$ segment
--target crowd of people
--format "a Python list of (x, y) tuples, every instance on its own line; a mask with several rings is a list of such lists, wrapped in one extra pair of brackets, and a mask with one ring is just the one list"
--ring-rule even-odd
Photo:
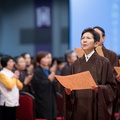
[[(64, 57), (53, 58), (51, 53), (47, 51), (40, 51), (33, 57), (28, 53), (24, 53), (20, 55), (13, 58), (12, 56), (8, 55), (2, 55), (0, 59), (0, 102), (0, 114), (1, 120), (16, 120), (16, 109), (19, 105), (19, 95), (21, 91), (27, 92), (31, 94), (35, 97), (35, 117), (50, 120), (56, 120), (57, 114), (58, 114), (57, 109), (56, 92), (59, 92), (63, 97), (63, 105), (62, 107), (63, 113), (62, 117), (66, 120), (114, 120), (114, 113), (119, 112), (120, 108), (120, 75), (118, 75), (114, 69), (115, 66), (120, 66), (118, 57), (115, 52), (110, 50), (106, 49), (103, 43), (105, 39), (105, 31), (100, 27), (96, 26), (96, 27), (83, 30), (80, 40), (81, 47), (84, 51), (84, 55), (80, 58), (76, 55), (74, 51), (70, 50), (65, 51)], [(60, 75), (64, 76), (79, 73), (85, 71), (89, 71), (94, 79), (97, 86), (92, 86), (92, 89), (80, 90), (72, 90), (68, 88), (64, 88), (55, 78), (55, 75)], [(101, 46), (104, 56), (100, 56), (96, 51), (97, 46)]]

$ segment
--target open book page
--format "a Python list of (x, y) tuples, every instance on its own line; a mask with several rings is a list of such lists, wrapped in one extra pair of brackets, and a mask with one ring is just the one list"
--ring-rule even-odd
[(89, 71), (85, 71), (87, 72), (83, 72), (76, 74), (64, 76), (60, 76), (56, 75), (55, 76), (60, 83), (62, 85), (66, 88), (68, 88), (72, 90), (87, 89), (91, 89), (93, 85), (94, 86), (97, 86), (92, 76)]
[(120, 76), (120, 67), (114, 67), (115, 71), (116, 69), (117, 74), (119, 74)]
[(102, 46), (98, 46), (96, 49), (96, 51), (99, 55), (104, 57), (104, 54), (102, 50)]

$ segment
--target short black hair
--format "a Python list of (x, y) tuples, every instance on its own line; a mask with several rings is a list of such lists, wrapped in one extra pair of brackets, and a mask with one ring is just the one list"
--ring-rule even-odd
[(7, 55), (3, 55), (1, 58), (1, 63), (2, 67), (6, 67), (7, 66), (7, 62), (11, 59), (13, 60), (15, 59), (11, 56)]
[(62, 63), (66, 62), (64, 57), (60, 56), (62, 57), (58, 57), (57, 60), (57, 64), (60, 65)]
[(71, 54), (75, 52), (71, 50), (67, 50), (64, 55), (66, 61), (67, 61), (68, 63), (67, 58), (71, 58)]
[(18, 63), (19, 58), (24, 58), (24, 57), (20, 55), (21, 56), (18, 56), (14, 57), (15, 64), (16, 63)]
[(95, 42), (99, 41), (98, 42), (100, 41), (100, 35), (92, 28), (87, 28), (84, 30), (83, 31), (81, 35), (81, 39), (83, 35), (83, 34), (87, 32), (91, 33), (93, 35), (94, 41)]
[(103, 34), (102, 36), (105, 36), (105, 32), (103, 28), (98, 26), (96, 26), (92, 28), (95, 29), (95, 28), (100, 30)]

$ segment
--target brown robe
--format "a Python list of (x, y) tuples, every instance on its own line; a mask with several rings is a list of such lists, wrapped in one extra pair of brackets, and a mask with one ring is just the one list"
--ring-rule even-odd
[[(63, 101), (63, 115), (65, 120), (69, 120), (70, 118), (69, 117), (71, 114), (71, 106), (69, 106), (69, 102), (65, 102), (69, 100), (69, 96), (66, 96), (66, 94), (64, 90), (64, 87), (62, 87)], [(71, 66), (68, 62), (61, 71), (61, 75), (64, 76), (72, 74), (71, 73)], [(62, 86), (62, 85), (61, 84), (61, 86)], [(66, 108), (67, 108), (67, 109), (66, 110)], [(66, 117), (67, 117), (67, 118), (66, 119)]]
[(86, 90), (76, 90), (72, 91), (71, 95), (69, 96), (69, 100), (66, 101), (72, 103), (68, 105), (71, 105), (71, 116), (67, 116), (71, 119), (68, 120), (111, 120), (112, 110), (112, 103), (115, 98), (116, 94), (116, 83), (115, 79), (113, 75), (113, 70), (111, 65), (108, 59), (104, 57), (100, 56), (95, 52), (90, 58), (87, 63), (84, 56), (77, 60), (76, 60), (72, 66), (72, 74), (78, 73), (86, 71), (90, 71), (95, 81), (98, 86), (98, 91), (100, 92), (97, 92), (93, 90), (88, 89)]
[(118, 57), (115, 52), (112, 51), (105, 48), (103, 44), (102, 49), (103, 53), (105, 57), (109, 59), (112, 66), (112, 67), (117, 66), (119, 66), (119, 61)]
[[(112, 66), (112, 67), (119, 66), (120, 66), (119, 64), (119, 60), (118, 57), (115, 52), (112, 51), (105, 48), (103, 44), (102, 48), (104, 56), (108, 58)], [(120, 114), (120, 81), (119, 83), (116, 79), (117, 83), (117, 93), (116, 98), (114, 102), (113, 115), (113, 120), (114, 118), (114, 113), (118, 113), (119, 112)], [(116, 78), (117, 74), (116, 71), (114, 69), (114, 75)]]

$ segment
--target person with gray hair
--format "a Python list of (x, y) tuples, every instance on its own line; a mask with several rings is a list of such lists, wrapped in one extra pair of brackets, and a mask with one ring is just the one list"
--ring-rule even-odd
[[(71, 66), (73, 63), (73, 62), (77, 60), (77, 57), (74, 51), (70, 50), (67, 50), (64, 55), (65, 59), (67, 63), (61, 71), (61, 75), (65, 76), (66, 75), (70, 75)], [(64, 105), (64, 111), (63, 109), (64, 113), (64, 116), (65, 120), (67, 120), (71, 119), (69, 117), (71, 113), (71, 109), (70, 111), (71, 107), (70, 105), (69, 107), (69, 102), (65, 102), (69, 99), (69, 96), (66, 96), (65, 93), (64, 91), (63, 93), (64, 89), (61, 85), (61, 91), (64, 97), (63, 105), (64, 103), (63, 107)], [(66, 118), (67, 116), (67, 119)]]
[(69, 75), (70, 73), (70, 69), (72, 64), (76, 59), (77, 61), (77, 57), (75, 53), (73, 53), (75, 52), (71, 50), (67, 50), (64, 55), (65, 59), (67, 63), (63, 69), (61, 71), (61, 75), (65, 76), (63, 75)]

